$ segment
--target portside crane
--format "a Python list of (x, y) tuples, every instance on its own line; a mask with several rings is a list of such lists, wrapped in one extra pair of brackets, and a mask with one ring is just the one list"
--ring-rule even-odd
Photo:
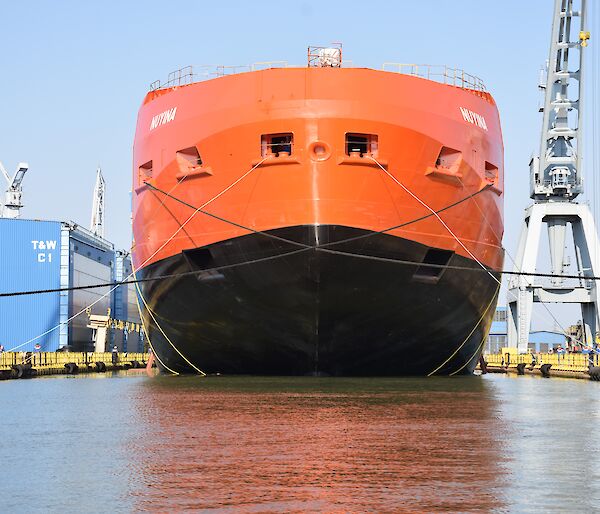
[(25, 175), (28, 170), (28, 164), (22, 162), (18, 164), (17, 169), (12, 177), (8, 174), (2, 163), (0, 161), (0, 171), (4, 177), (7, 183), (7, 188), (5, 194), (5, 201), (3, 206), (0, 206), (0, 217), (7, 218), (18, 218), (20, 215), (20, 210), (23, 206), (22, 201), (22, 183)]
[[(530, 161), (530, 196), (534, 202), (526, 209), (514, 268), (516, 272), (535, 273), (542, 225), (547, 225), (550, 250), (550, 259), (553, 277), (549, 286), (538, 284), (533, 276), (516, 275), (509, 281), (508, 302), (508, 344), (523, 353), (527, 353), (533, 302), (581, 304), (583, 322), (585, 327), (583, 344), (591, 345), (600, 326), (598, 287), (596, 282), (584, 277), (600, 275), (600, 245), (592, 213), (586, 204), (577, 203), (575, 199), (583, 192), (582, 160), (585, 51), (590, 39), (586, 18), (586, 0), (555, 0), (546, 82), (540, 81), (545, 95), (539, 155)], [(565, 238), (568, 225), (572, 229), (577, 268), (580, 279), (576, 285), (566, 285), (561, 276), (565, 267)]]
[(96, 235), (103, 238), (104, 236), (104, 216), (105, 212), (104, 205), (104, 198), (106, 186), (100, 167), (97, 168), (96, 179), (93, 196), (93, 203), (90, 226), (90, 230)]

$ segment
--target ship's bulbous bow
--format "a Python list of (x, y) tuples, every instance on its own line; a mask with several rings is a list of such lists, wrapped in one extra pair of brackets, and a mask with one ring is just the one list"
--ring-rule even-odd
[(252, 234), (181, 253), (144, 268), (141, 279), (174, 274), (173, 278), (147, 283), (143, 290), (154, 316), (144, 315), (149, 337), (167, 369), (179, 372), (195, 372), (186, 359), (206, 373), (289, 375), (410, 375), (468, 373), (473, 371), (494, 312), (498, 283), (473, 260), (452, 254), (444, 267), (428, 266), (422, 262), (431, 249), (421, 244), (393, 236), (340, 226), (297, 226), (267, 232), (282, 239), (273, 239), (264, 234)]

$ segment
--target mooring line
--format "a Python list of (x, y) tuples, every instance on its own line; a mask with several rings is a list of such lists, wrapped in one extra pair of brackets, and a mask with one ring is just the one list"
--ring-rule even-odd
[[(56, 330), (62, 326), (67, 325), (74, 319), (82, 314), (112, 293), (115, 290), (125, 281), (131, 278), (134, 274), (133, 270), (125, 279), (78, 312), (62, 322), (40, 334), (24, 342), (5, 351), (13, 351), (26, 345)], [(203, 208), (232, 188), (262, 164), (267, 158), (265, 157), (257, 163), (249, 170), (227, 187), (202, 205), (199, 209)], [(158, 254), (166, 245), (172, 241), (179, 232), (198, 212), (194, 212), (173, 234), (170, 238), (165, 241), (154, 253), (144, 260), (140, 267), (142, 267)]]
[(309, 249), (314, 249), (314, 246), (292, 240), (262, 231), (248, 227), (236, 222), (222, 217), (204, 210), (200, 207), (197, 207), (169, 193), (162, 190), (151, 184), (148, 184), (148, 187), (180, 203), (185, 206), (196, 210), (196, 212), (209, 216), (225, 223), (259, 235), (263, 235), (269, 238), (297, 246)]
[[(513, 267), (516, 271), (509, 272), (504, 270), (502, 274), (521, 276), (535, 276), (549, 278), (555, 278), (559, 277), (558, 275), (539, 273), (531, 273), (523, 272), (519, 267), (509, 251), (505, 248), (502, 249), (509, 258), (513, 265)], [(549, 308), (544, 301), (536, 303), (540, 303), (556, 324), (561, 330), (565, 336), (569, 337), (576, 342), (583, 346), (587, 346), (583, 342), (578, 340), (570, 335)], [(473, 202), (489, 227), (497, 239), (501, 240), (485, 213), (479, 206), (477, 200), (473, 197)], [(568, 276), (562, 275), (562, 278), (571, 278), (580, 280), (588, 277), (582, 276)], [(508, 289), (506, 293), (514, 299), (518, 297)], [(547, 321), (549, 321), (547, 317), (541, 316)], [(464, 188), (464, 184), (460, 178), (459, 179)]]
[[(144, 297), (144, 296), (139, 287), (137, 287), (138, 292), (140, 297), (142, 301), (156, 325), (160, 331), (169, 343), (182, 358), (193, 368), (200, 374), (206, 377), (206, 373), (199, 368), (190, 361), (176, 346), (171, 340), (162, 328), (160, 324), (156, 318), (152, 310), (149, 306)], [(134, 276), (137, 272), (132, 261), (132, 265)]]
[(153, 355), (154, 355), (162, 366), (174, 375), (179, 375), (179, 373), (175, 371), (170, 368), (161, 360), (156, 351), (151, 341), (150, 333), (146, 326), (139, 302), (138, 295), (141, 296), (141, 292), (137, 283), (135, 283), (136, 290), (138, 293), (136, 296), (136, 303), (141, 322)]
[(389, 232), (417, 223), (454, 207), (468, 200), (489, 189), (489, 185), (463, 198), (436, 211), (430, 209), (430, 213), (388, 228), (377, 231), (370, 231), (369, 233), (351, 237), (337, 241), (322, 243), (316, 246), (309, 245), (275, 235), (268, 232), (255, 229), (204, 210), (200, 207), (197, 207), (174, 195), (169, 192), (163, 190), (150, 183), (146, 183), (149, 188), (166, 196), (188, 207), (208, 216), (250, 232), (261, 235), (290, 244), (312, 249), (343, 244)]
[(501, 283), (481, 262), (466, 246), (442, 219), (437, 212), (433, 209), (425, 202), (403, 184), (372, 156), (367, 156), (379, 166), (379, 168), (407, 193), (412, 197), (420, 204), (433, 214), (443, 226), (469, 255), (474, 260), (479, 264), (481, 268), (487, 271), (494, 281), (501, 285)]
[(482, 348), (485, 343), (488, 336), (487, 332), (483, 337), (480, 343), (471, 357), (458, 369), (450, 374), (449, 376), (453, 376), (455, 375), (464, 369), (476, 356), (482, 349)]
[(435, 369), (427, 375), (428, 377), (433, 375), (448, 363), (462, 348), (480, 324), (494, 302), (497, 298), (496, 296), (498, 293), (500, 286), (498, 286), (492, 297), (492, 299), (477, 322), (473, 327), (471, 331), (465, 338), (463, 341), (447, 359)]

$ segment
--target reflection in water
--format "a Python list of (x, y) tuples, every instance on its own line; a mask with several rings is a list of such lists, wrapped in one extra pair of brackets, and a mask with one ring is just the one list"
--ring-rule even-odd
[(600, 512), (600, 383), (585, 381), (495, 375), (429, 379), (359, 379), (208, 377), (147, 377), (143, 372), (16, 380), (0, 382), (0, 463), (1, 513), (85, 512), (129, 513), (143, 511), (176, 512), (206, 509), (248, 512), (326, 511), (331, 512)]
[(135, 407), (147, 428), (137, 465), (145, 486), (136, 493), (137, 509), (168, 511), (222, 507), (253, 512), (310, 511), (441, 511), (480, 512), (503, 510), (508, 479), (500, 445), (507, 426), (499, 419), (497, 404), (488, 383), (477, 377), (445, 379), (362, 379), (211, 377), (159, 377), (143, 382), (147, 401)]

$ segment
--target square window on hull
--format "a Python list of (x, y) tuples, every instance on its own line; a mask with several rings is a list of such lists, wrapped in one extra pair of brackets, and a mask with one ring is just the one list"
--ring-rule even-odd
[(413, 275), (413, 279), (422, 282), (433, 283), (437, 283), (442, 276), (451, 258), (454, 254), (453, 251), (430, 248), (425, 255), (422, 262)]
[(484, 168), (485, 176), (486, 180), (491, 183), (495, 183), (497, 181), (498, 177), (498, 167), (493, 164), (486, 161), (485, 164), (485, 170)]
[(282, 157), (286, 157), (291, 155), (293, 151), (293, 133), (278, 133), (276, 134), (266, 134), (261, 136), (261, 155), (264, 157), (271, 156)]
[(210, 249), (206, 248), (198, 248), (190, 250), (185, 250), (182, 252), (185, 258), (188, 262), (192, 271), (204, 269), (209, 268), (213, 265), (214, 261)]
[(345, 146), (346, 156), (362, 157), (366, 155), (377, 157), (378, 149), (378, 136), (372, 134), (350, 133), (346, 133)]
[(202, 160), (199, 153), (197, 147), (194, 146), (177, 151), (177, 160), (190, 165), (188, 166), (192, 167), (202, 166)]
[(139, 166), (138, 173), (138, 179), (140, 183), (141, 183), (150, 178), (152, 178), (153, 174), (153, 164), (152, 160), (149, 161)]
[(441, 168), (447, 170), (457, 172), (462, 156), (461, 152), (457, 150), (450, 148), (446, 147), (442, 147), (439, 153), (435, 163), (435, 168)]

